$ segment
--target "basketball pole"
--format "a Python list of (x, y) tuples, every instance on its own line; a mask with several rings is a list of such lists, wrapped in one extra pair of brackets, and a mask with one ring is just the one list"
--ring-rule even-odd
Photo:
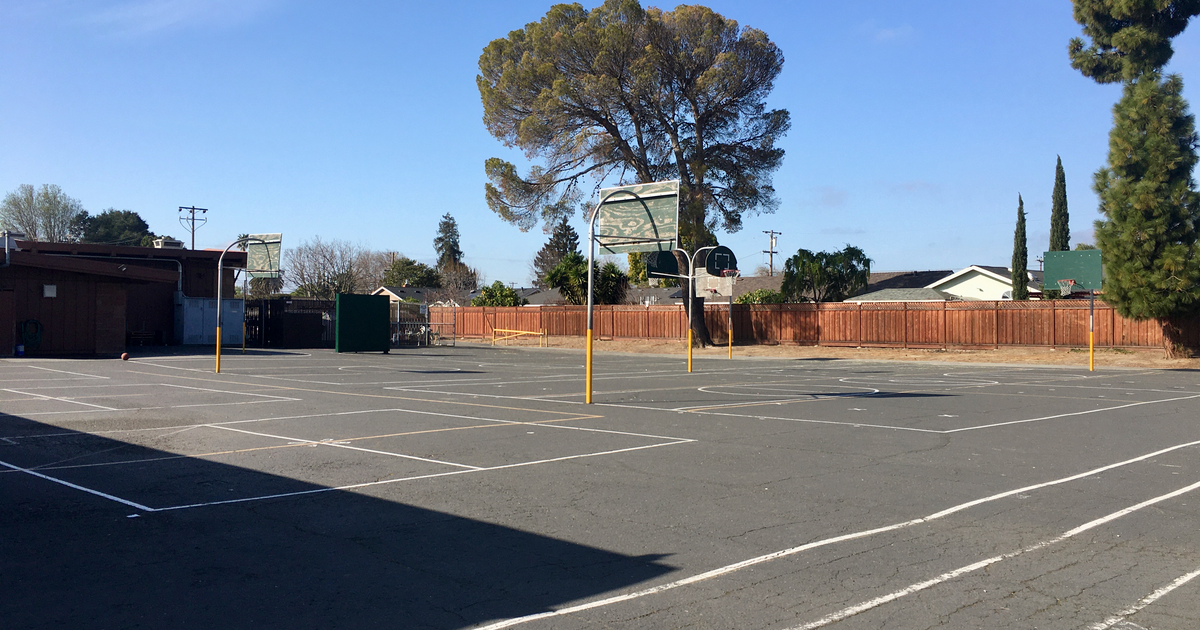
[(733, 343), (733, 320), (732, 316), (733, 300), (733, 292), (731, 289), (729, 297), (728, 316), (727, 321), (728, 343), (728, 358), (732, 359), (733, 355), (732, 351)]
[(586, 353), (585, 386), (585, 404), (593, 404), (593, 316), (594, 296), (593, 292), (594, 250), (595, 237), (594, 233), (595, 221), (599, 213), (600, 205), (599, 203), (589, 218), (588, 235), (588, 268), (587, 273), (588, 281), (587, 304)]
[[(223, 273), (223, 260), (224, 256), (230, 249), (236, 245), (242, 244), (243, 245), (251, 241), (267, 243), (261, 239), (250, 237), (238, 239), (228, 245), (222, 252), (218, 260), (217, 275), (217, 310), (215, 368), (215, 373), (220, 373), (220, 367), (223, 317), (222, 308)], [(245, 301), (243, 297), (243, 339), (244, 337), (244, 305)]]
[(1094, 298), (1095, 292), (1093, 289), (1089, 289), (1089, 371), (1094, 371)]

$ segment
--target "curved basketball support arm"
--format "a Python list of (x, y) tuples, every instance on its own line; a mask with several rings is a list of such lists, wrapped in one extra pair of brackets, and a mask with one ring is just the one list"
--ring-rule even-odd
[(627, 195), (642, 203), (645, 208), (645, 202), (642, 197), (631, 191), (625, 190), (616, 190), (607, 194), (600, 200), (589, 214), (588, 221), (588, 262), (587, 277), (588, 287), (587, 292), (586, 327), (586, 359), (585, 382), (585, 404), (592, 404), (594, 321), (593, 317), (594, 291), (595, 227), (601, 208), (611, 198), (618, 195)]
[(237, 245), (243, 245), (252, 241), (267, 244), (265, 240), (254, 237), (244, 237), (231, 242), (224, 250), (218, 259), (217, 278), (217, 314), (216, 337), (216, 358), (215, 373), (220, 373), (220, 360), (221, 340), (223, 317), (222, 307), (223, 273), (223, 259), (228, 250)]

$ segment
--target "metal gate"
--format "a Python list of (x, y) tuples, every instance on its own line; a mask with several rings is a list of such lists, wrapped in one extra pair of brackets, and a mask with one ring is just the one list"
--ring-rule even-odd
[(335, 344), (336, 306), (335, 301), (301, 298), (282, 298), (267, 300), (247, 300), (245, 307), (246, 347), (269, 348), (333, 348)]

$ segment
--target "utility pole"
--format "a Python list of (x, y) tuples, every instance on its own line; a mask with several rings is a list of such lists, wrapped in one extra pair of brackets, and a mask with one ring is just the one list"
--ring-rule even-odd
[(774, 255), (778, 253), (775, 249), (777, 242), (777, 236), (782, 235), (782, 233), (771, 230), (767, 230), (762, 232), (769, 235), (769, 249), (762, 252), (769, 254), (769, 275), (773, 277), (774, 273), (773, 260)]
[(183, 227), (191, 233), (191, 249), (195, 250), (195, 231), (198, 227), (197, 223), (199, 220), (199, 227), (207, 223), (207, 217), (196, 218), (196, 213), (206, 214), (207, 209), (201, 208), (194, 207), (179, 207), (179, 221)]

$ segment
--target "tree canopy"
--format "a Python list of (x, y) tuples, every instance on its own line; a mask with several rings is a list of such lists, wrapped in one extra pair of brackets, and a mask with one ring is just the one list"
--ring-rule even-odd
[[(546, 276), (547, 285), (558, 290), (569, 303), (576, 305), (587, 304), (587, 259), (579, 253), (573, 252), (563, 257), (562, 261)], [(596, 304), (620, 304), (624, 302), (628, 287), (628, 277), (615, 263), (609, 262), (601, 266), (597, 264), (594, 272), (594, 284), (593, 299)]]
[(848, 245), (843, 250), (832, 252), (813, 252), (803, 249), (798, 250), (796, 254), (784, 262), (783, 279), (780, 291), (788, 301), (795, 302), (811, 301), (818, 302), (831, 302), (842, 301), (863, 291), (869, 282), (871, 261), (861, 249)]
[(383, 276), (383, 286), (403, 286), (441, 288), (441, 284), (437, 270), (429, 266), (404, 256), (400, 256), (388, 267)]
[(786, 303), (787, 299), (781, 292), (766, 288), (761, 288), (744, 294), (734, 299), (737, 304), (779, 304)]
[(86, 211), (82, 211), (75, 217), (72, 232), (79, 242), (131, 246), (151, 246), (156, 236), (137, 212), (110, 208), (97, 215), (91, 215)]
[(1028, 256), (1026, 222), (1026, 214), (1023, 208), (1023, 199), (1018, 194), (1018, 204), (1016, 226), (1014, 230), (1014, 246), (1010, 270), (1010, 278), (1012, 286), (1011, 299), (1015, 301), (1025, 301), (1029, 299), (1028, 279)]
[(1066, 192), (1065, 173), (1062, 164), (1061, 157), (1057, 157), (1055, 180), (1052, 196), (1052, 202), (1049, 251), (1068, 251), (1070, 247), (1070, 238), (1069, 215)]
[(456, 220), (447, 212), (439, 223), (434, 242), (434, 248), (437, 254), (437, 268), (442, 269), (461, 263), (463, 255), (460, 245), (460, 236)]
[(1083, 33), (1090, 41), (1086, 42), (1081, 38), (1072, 38), (1068, 48), (1072, 67), (1100, 83), (1112, 83), (1134, 80), (1146, 74), (1159, 71), (1173, 56), (1172, 38), (1182, 33), (1191, 17), (1200, 14), (1200, 0), (1073, 0), (1074, 19), (1083, 26)]
[(24, 183), (15, 191), (8, 193), (0, 204), (0, 228), (22, 232), (28, 240), (48, 242), (66, 242), (71, 240), (71, 228), (73, 220), (83, 211), (82, 204), (77, 200), (65, 194), (58, 185), (43, 185), (40, 189)]
[(1094, 183), (1104, 218), (1096, 222), (1096, 244), (1102, 252), (1105, 270), (1104, 299), (1125, 316), (1140, 320), (1157, 319), (1162, 325), (1167, 356), (1175, 356), (1182, 347), (1181, 331), (1172, 319), (1195, 311), (1200, 305), (1200, 250), (1197, 246), (1197, 225), (1200, 221), (1200, 202), (1192, 179), (1198, 141), (1193, 118), (1182, 95), (1182, 81), (1177, 75), (1161, 76), (1161, 71), (1173, 54), (1171, 39), (1184, 31), (1191, 17), (1200, 14), (1200, 0), (1074, 0), (1074, 16), (1091, 42), (1085, 49), (1083, 39), (1071, 39), (1069, 50), (1072, 66), (1099, 83), (1124, 82), (1123, 96), (1114, 108), (1114, 125), (1110, 133), (1108, 164), (1096, 173)]
[(591, 192), (585, 181), (639, 183), (678, 179), (681, 185), (680, 242), (688, 251), (716, 242), (712, 230), (738, 231), (744, 214), (777, 208), (771, 177), (785, 155), (775, 144), (791, 126), (787, 110), (767, 110), (765, 101), (783, 65), (783, 54), (762, 30), (743, 27), (706, 7), (682, 5), (671, 11), (643, 9), (636, 0), (606, 0), (602, 6), (587, 11), (579, 4), (555, 4), (543, 18), (490, 43), (480, 56), (477, 83), (484, 107), (484, 121), (490, 133), (510, 147), (521, 149), (534, 164), (525, 176), (511, 163), (496, 157), (486, 161), (486, 199), (491, 210), (526, 231), (542, 220), (551, 222), (569, 213)]
[(529, 302), (525, 299), (520, 297), (514, 289), (497, 280), (490, 285), (483, 288), (478, 296), (471, 300), (470, 305), (475, 306), (504, 307), (523, 306)]
[(534, 287), (545, 288), (546, 284), (545, 279), (547, 275), (562, 259), (566, 254), (579, 252), (579, 235), (569, 223), (568, 218), (564, 216), (555, 224), (549, 240), (537, 253), (531, 264)]
[(1096, 173), (1095, 186), (1105, 218), (1096, 222), (1096, 242), (1105, 259), (1104, 297), (1124, 316), (1140, 319), (1167, 318), (1189, 312), (1200, 304), (1200, 263), (1197, 259), (1197, 223), (1200, 219), (1200, 202), (1191, 175), (1198, 159), (1194, 148), (1198, 141), (1193, 118), (1182, 96), (1183, 82), (1176, 76), (1161, 81), (1155, 75), (1126, 85), (1124, 95), (1115, 108), (1115, 123), (1111, 135), (1108, 165)]

